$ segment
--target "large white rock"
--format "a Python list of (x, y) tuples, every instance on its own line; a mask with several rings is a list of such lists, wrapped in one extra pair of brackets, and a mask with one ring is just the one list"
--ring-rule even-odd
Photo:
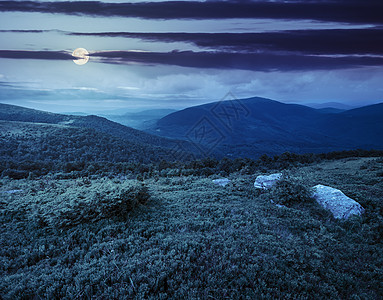
[(313, 187), (314, 192), (313, 195), (314, 199), (323, 207), (331, 211), (335, 218), (340, 219), (346, 219), (353, 215), (361, 215), (364, 211), (364, 209), (359, 203), (345, 195), (342, 191), (331, 187), (319, 184)]
[(282, 173), (273, 173), (275, 174), (267, 175), (259, 175), (256, 179), (254, 183), (254, 187), (257, 188), (263, 189), (267, 189), (271, 187), (278, 181), (282, 178)]
[(226, 186), (230, 181), (229, 179), (225, 178), (221, 179), (217, 179), (213, 180), (213, 184), (214, 183), (221, 186)]

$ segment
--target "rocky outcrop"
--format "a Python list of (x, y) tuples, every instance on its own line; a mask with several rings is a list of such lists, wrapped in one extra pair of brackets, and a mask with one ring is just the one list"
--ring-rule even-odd
[(254, 187), (256, 188), (263, 189), (267, 189), (271, 187), (278, 181), (282, 179), (282, 173), (274, 173), (276, 174), (266, 175), (261, 175), (257, 177), (254, 183)]
[(313, 187), (314, 192), (313, 195), (314, 199), (323, 207), (331, 211), (335, 218), (340, 219), (346, 219), (353, 215), (361, 215), (364, 211), (364, 209), (359, 203), (345, 195), (342, 191), (331, 187), (319, 184)]

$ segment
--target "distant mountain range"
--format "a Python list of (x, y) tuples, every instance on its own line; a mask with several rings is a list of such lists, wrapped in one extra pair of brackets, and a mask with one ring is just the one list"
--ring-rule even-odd
[[(17, 153), (33, 159), (27, 152), (32, 146), (36, 155), (40, 157), (45, 143), (50, 145), (50, 152), (55, 151), (67, 159), (90, 157), (114, 161), (122, 160), (151, 161), (164, 159), (179, 160), (195, 157), (212, 156), (245, 157), (256, 158), (263, 154), (274, 155), (288, 151), (295, 153), (318, 153), (361, 148), (366, 149), (383, 149), (383, 103), (344, 111), (336, 108), (316, 109), (296, 104), (287, 104), (263, 98), (253, 98), (216, 102), (192, 107), (170, 113), (156, 121), (152, 119), (168, 112), (164, 110), (140, 113), (136, 115), (138, 121), (152, 120), (146, 132), (134, 129), (95, 115), (83, 116), (57, 114), (0, 103), (0, 135), (1, 143), (0, 156), (5, 153), (11, 157)], [(55, 143), (61, 146), (54, 149)], [(92, 156), (91, 151), (98, 154)]]
[(361, 106), (356, 106), (348, 105), (343, 103), (337, 102), (325, 102), (323, 103), (308, 103), (304, 105), (306, 106), (317, 109), (325, 109), (329, 108), (343, 110), (347, 110), (357, 108)]
[(192, 142), (198, 148), (201, 143), (210, 153), (218, 152), (222, 155), (235, 157), (239, 156), (256, 157), (262, 154), (279, 154), (286, 151), (297, 153), (315, 152), (314, 153), (361, 148), (368, 149), (374, 148), (383, 150), (383, 103), (358, 108), (345, 111), (337, 109), (316, 109), (296, 104), (287, 104), (267, 99), (255, 97), (246, 99), (211, 103), (188, 108), (168, 115), (159, 120), (156, 125), (151, 128), (150, 132), (164, 137), (182, 139)]
[(177, 111), (173, 109), (153, 109), (151, 110), (146, 110), (138, 112), (131, 112), (125, 113), (121, 115), (114, 114), (110, 115), (101, 115), (108, 119), (126, 126), (141, 130), (147, 129), (155, 125), (158, 120), (167, 115)]

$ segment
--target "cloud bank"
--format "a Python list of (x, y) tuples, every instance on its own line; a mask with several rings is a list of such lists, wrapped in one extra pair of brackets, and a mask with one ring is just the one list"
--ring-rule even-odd
[(69, 59), (73, 60), (74, 58), (71, 54), (60, 51), (35, 51), (15, 50), (0, 50), (0, 58), (19, 59), (30, 59), (51, 60), (69, 60)]
[(0, 11), (10, 11), (33, 12), (111, 17), (132, 17), (150, 19), (216, 19), (239, 18), (245, 19), (254, 18), (289, 19), (301, 20), (305, 19), (353, 23), (382, 24), (383, 2), (379, 0), (319, 1), (302, 1), (209, 1), (203, 2), (187, 1), (146, 2), (124, 3), (108, 3), (97, 1), (66, 1), (60, 2), (24, 1), (0, 1)]
[[(130, 64), (135, 63), (150, 65), (168, 65), (185, 67), (206, 69), (210, 68), (217, 69), (233, 69), (257, 71), (287, 71), (310, 70), (325, 70), (355, 68), (366, 66), (383, 66), (383, 57), (369, 56), (344, 56), (340, 57), (318, 56), (288, 54), (254, 53), (208, 52), (181, 51), (161, 52), (112, 51), (104, 51), (90, 54), (91, 60), (95, 59), (104, 63), (119, 64)], [(29, 59), (54, 60), (62, 60), (73, 59), (71, 54), (53, 51), (22, 51), (0, 50), (0, 58)]]
[(290, 51), (309, 54), (324, 54), (328, 55), (337, 54), (370, 54), (383, 55), (383, 29), (374, 28), (372, 29), (339, 29), (317, 30), (299, 30), (272, 32), (254, 33), (144, 33), (122, 32), (80, 33), (68, 33), (69, 35), (82, 36), (117, 37), (136, 38), (156, 42), (188, 42), (200, 47), (216, 49), (224, 49), (232, 51), (244, 51), (249, 52), (260, 51)]

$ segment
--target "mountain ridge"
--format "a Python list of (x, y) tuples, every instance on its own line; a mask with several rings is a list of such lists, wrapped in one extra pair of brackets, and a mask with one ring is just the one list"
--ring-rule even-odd
[[(94, 115), (82, 116), (67, 115), (59, 114), (32, 109), (14, 105), (0, 103), (0, 120), (12, 122), (22, 122), (26, 123), (30, 122), (36, 124), (40, 123), (45, 124), (66, 125), (73, 128), (82, 128), (86, 130), (92, 130), (88, 133), (94, 132), (112, 137), (113, 143), (117, 143), (116, 139), (123, 140), (119, 143), (126, 142), (127, 146), (132, 145), (133, 148), (146, 148), (152, 152), (157, 148), (159, 153), (166, 153), (167, 159), (171, 159), (172, 152), (176, 149), (180, 152), (178, 156), (190, 155), (194, 148), (188, 142), (173, 140), (157, 136), (128, 127), (99, 116)], [(145, 151), (142, 152), (143, 156)]]
[(288, 104), (269, 99), (257, 97), (243, 99), (210, 103), (187, 108), (164, 117), (157, 122), (156, 126), (152, 128), (150, 132), (171, 138), (191, 140), (189, 132), (200, 126), (202, 120), (211, 125), (211, 131), (216, 131), (217, 137), (221, 136), (221, 142), (213, 147), (224, 155), (245, 155), (249, 157), (256, 157), (262, 152), (269, 154), (279, 154), (286, 151), (300, 153), (345, 150), (351, 150), (357, 148), (383, 148), (383, 141), (378, 141), (383, 129), (383, 103), (375, 104), (338, 113), (328, 112), (298, 104)]
[(96, 129), (98, 131), (106, 133), (119, 138), (129, 139), (131, 141), (147, 143), (158, 146), (162, 146), (168, 142), (172, 143), (174, 142), (162, 138), (121, 124), (110, 120), (104, 117), (95, 115), (78, 116), (76, 115), (67, 115), (43, 111), (15, 105), (0, 103), (0, 120), (18, 121), (25, 122), (59, 124)]
[(383, 149), (383, 139), (381, 138), (383, 130), (383, 103), (370, 105), (360, 108), (335, 113), (313, 108), (298, 104), (288, 104), (269, 99), (258, 97), (221, 101), (195, 106), (171, 113), (160, 119), (148, 130), (144, 132), (96, 115), (78, 116), (57, 114), (6, 104), (0, 104), (0, 120), (64, 125), (92, 130), (98, 133), (104, 134), (127, 141), (140, 147), (155, 148), (161, 149), (168, 153), (175, 152), (177, 157), (185, 157), (184, 153), (188, 153), (187, 157), (213, 156), (220, 157), (227, 156), (256, 158), (264, 154), (277, 155), (284, 152), (303, 153), (319, 153), (360, 148), (367, 149)]

